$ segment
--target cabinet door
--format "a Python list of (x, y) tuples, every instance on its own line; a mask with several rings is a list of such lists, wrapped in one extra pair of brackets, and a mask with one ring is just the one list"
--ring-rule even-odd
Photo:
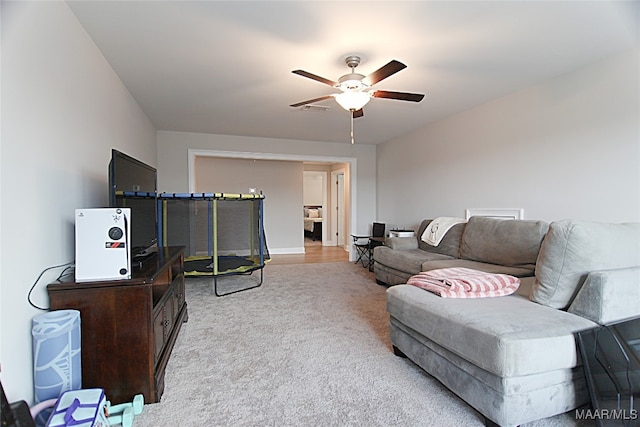
[(166, 336), (165, 327), (165, 313), (164, 306), (161, 306), (155, 313), (153, 324), (153, 333), (154, 337), (153, 341), (154, 361), (154, 365), (156, 365), (162, 353), (162, 350), (164, 346)]
[(182, 307), (185, 302), (185, 288), (184, 275), (180, 274), (178, 278), (177, 277), (178, 283), (177, 287), (178, 293), (178, 308)]
[(172, 288), (169, 292), (168, 298), (166, 299), (164, 309), (164, 322), (165, 342), (171, 333), (177, 315), (177, 311), (175, 307), (175, 289)]
[(184, 280), (182, 274), (175, 278), (172, 287), (172, 295), (171, 300), (173, 311), (172, 323), (176, 323), (175, 322), (180, 313), (180, 310), (185, 301), (184, 292)]

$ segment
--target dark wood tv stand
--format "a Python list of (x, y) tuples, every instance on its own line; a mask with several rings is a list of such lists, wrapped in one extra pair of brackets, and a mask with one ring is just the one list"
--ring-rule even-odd
[(163, 247), (143, 261), (142, 267), (134, 270), (131, 279), (125, 280), (53, 283), (47, 286), (51, 310), (75, 309), (80, 311), (82, 378), (82, 388), (104, 388), (107, 399), (114, 403), (130, 402), (136, 394), (144, 394), (145, 403), (159, 402), (164, 390), (164, 376), (167, 363), (182, 323), (187, 321), (187, 305), (185, 299), (184, 274), (184, 247)]

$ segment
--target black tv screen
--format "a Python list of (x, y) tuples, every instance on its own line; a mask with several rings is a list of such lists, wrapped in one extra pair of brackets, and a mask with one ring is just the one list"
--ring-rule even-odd
[(109, 166), (109, 191), (111, 207), (127, 207), (131, 209), (131, 238), (130, 247), (132, 256), (144, 254), (157, 244), (157, 202), (156, 198), (157, 184), (157, 172), (155, 168), (113, 148), (112, 156)]

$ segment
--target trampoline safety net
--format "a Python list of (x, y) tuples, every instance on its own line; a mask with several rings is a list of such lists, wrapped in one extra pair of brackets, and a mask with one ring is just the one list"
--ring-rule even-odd
[(269, 257), (263, 225), (263, 194), (228, 194), (224, 193), (196, 194), (162, 194), (158, 196), (159, 218), (159, 243), (164, 246), (185, 246), (185, 275), (190, 276), (207, 275), (218, 276), (247, 273), (263, 268)]

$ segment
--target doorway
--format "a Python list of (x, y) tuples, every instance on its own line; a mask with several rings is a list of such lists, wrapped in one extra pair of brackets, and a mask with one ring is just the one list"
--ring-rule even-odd
[[(320, 208), (322, 225), (322, 246), (340, 247), (348, 251), (349, 239), (349, 187), (349, 165), (345, 163), (305, 163), (304, 180), (304, 208)], [(307, 229), (311, 226), (311, 222), (320, 220), (318, 219), (305, 218), (305, 235), (309, 237)], [(309, 238), (305, 238), (305, 247), (318, 245), (317, 241), (311, 243)]]
[(305, 248), (309, 246), (323, 246), (328, 239), (327, 227), (329, 223), (326, 217), (326, 213), (329, 212), (327, 200), (327, 189), (328, 171), (303, 170), (303, 203), (305, 215), (304, 222), (304, 232), (305, 236), (304, 243)]
[[(355, 197), (357, 188), (357, 163), (355, 157), (326, 156), (313, 155), (226, 151), (199, 149), (188, 149), (189, 192), (195, 192), (196, 174), (196, 158), (201, 157), (210, 157), (257, 160), (277, 160), (299, 162), (310, 164), (327, 166), (323, 170), (331, 173), (333, 168), (344, 168), (344, 196), (346, 200), (343, 204), (344, 210), (344, 228), (342, 235), (346, 239), (344, 250), (348, 251), (350, 227), (355, 226), (357, 215), (357, 198)], [(278, 215), (275, 220), (265, 224), (265, 231), (268, 236), (277, 236), (283, 243), (276, 245), (270, 245), (270, 254), (304, 254), (301, 204), (302, 200), (302, 195), (300, 190), (298, 202), (291, 206), (291, 211), (299, 221), (299, 228), (289, 226), (295, 220), (285, 221)], [(326, 226), (327, 233), (325, 245), (337, 246), (334, 232), (329, 231), (334, 227), (333, 223)], [(334, 210), (332, 205), (328, 202), (328, 212), (326, 221), (332, 222), (330, 218)], [(331, 201), (330, 188), (333, 186), (327, 185), (327, 199)], [(254, 187), (255, 183), (251, 183), (242, 187)], [(275, 200), (270, 197), (269, 201)]]

